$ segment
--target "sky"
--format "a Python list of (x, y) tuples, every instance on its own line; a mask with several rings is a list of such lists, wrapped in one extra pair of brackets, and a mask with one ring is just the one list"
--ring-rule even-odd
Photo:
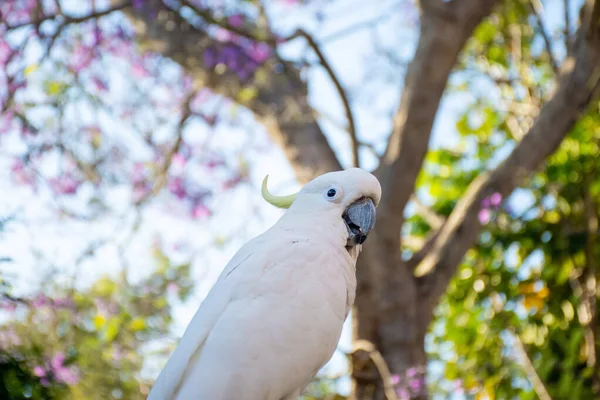
[[(32, 254), (32, 246), (44, 254), (50, 264), (72, 271), (73, 260), (93, 237), (113, 237), (117, 244), (103, 246), (94, 257), (82, 264), (77, 274), (80, 286), (89, 284), (105, 272), (116, 273), (122, 265), (118, 242), (127, 247), (126, 256), (132, 277), (142, 277), (150, 271), (152, 263), (147, 247), (158, 233), (171, 243), (192, 239), (195, 249), (193, 272), (198, 282), (197, 291), (186, 304), (175, 304), (172, 340), (181, 335), (199, 304), (226, 264), (241, 245), (273, 224), (282, 213), (260, 199), (259, 188), (264, 175), (270, 174), (270, 187), (273, 193), (289, 193), (299, 188), (283, 152), (275, 146), (269, 146), (268, 152), (248, 155), (252, 185), (238, 188), (220, 198), (215, 216), (201, 225), (166, 214), (160, 204), (150, 206), (144, 211), (142, 227), (131, 242), (119, 218), (109, 218), (94, 224), (56, 221), (45, 205), (52, 201), (49, 191), (37, 196), (26, 189), (15, 188), (8, 178), (8, 159), (0, 151), (0, 193), (11, 192), (12, 196), (0, 196), (0, 215), (22, 208), (23, 223), (15, 224), (0, 241), (0, 254), (7, 254), (15, 259), (9, 272), (19, 277), (17, 289), (25, 292), (42, 280), (41, 268)], [(301, 13), (285, 5), (270, 4), (268, 10), (276, 31), (291, 33), (297, 25), (313, 33), (334, 70), (351, 96), (359, 139), (370, 142), (381, 152), (391, 128), (390, 114), (398, 104), (404, 74), (403, 67), (389, 65), (372, 55), (373, 31), (365, 28), (342, 36), (337, 34), (356, 24), (386, 15), (376, 28), (377, 42), (402, 60), (408, 61), (414, 51), (418, 30), (416, 9), (409, 0), (383, 0), (379, 2), (367, 2), (355, 0), (340, 0), (323, 7), (323, 21), (320, 25), (313, 17), (312, 6), (306, 6)], [(345, 116), (339, 95), (323, 68), (315, 66), (307, 70), (310, 104), (328, 118), (320, 120), (320, 124), (344, 166), (349, 166), (351, 158), (349, 136), (338, 125), (345, 125)], [(444, 96), (434, 126), (431, 141), (431, 147), (452, 146), (458, 142), (455, 126), (458, 115), (473, 98), (470, 94), (453, 94)], [(225, 127), (215, 133), (224, 138), (219, 145), (226, 147), (251, 133), (257, 142), (270, 142), (261, 126), (250, 124), (245, 127)], [(315, 60), (301, 40), (296, 40), (281, 49), (283, 57), (297, 58), (308, 54), (309, 59)], [(561, 1), (547, 1), (546, 18), (551, 28), (562, 22)], [(525, 191), (511, 197), (512, 208), (523, 210), (531, 200)], [(339, 347), (346, 351), (351, 350), (351, 326), (348, 318)], [(326, 369), (334, 372), (346, 367), (343, 354), (336, 354)], [(373, 169), (378, 162), (369, 150), (363, 149), (361, 155), (365, 169)], [(112, 194), (115, 205), (126, 201), (125, 195), (117, 190)], [(144, 373), (151, 378), (158, 373), (159, 365), (149, 365)], [(231, 238), (222, 246), (215, 246), (214, 235)], [(189, 124), (190, 133), (201, 131), (201, 126)], [(2, 151), (11, 150), (11, 145), (4, 142)], [(340, 390), (347, 391), (349, 387), (346, 379)], [(535, 265), (542, 261), (534, 258), (529, 264)], [(482, 81), (481, 90), (490, 90)], [(432, 373), (440, 373), (438, 367)], [(572, 15), (576, 15), (574, 4)]]

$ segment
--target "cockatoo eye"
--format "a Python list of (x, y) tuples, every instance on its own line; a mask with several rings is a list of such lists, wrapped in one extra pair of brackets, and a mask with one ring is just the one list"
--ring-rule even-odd
[(332, 202), (337, 200), (341, 197), (342, 193), (341, 189), (335, 186), (329, 186), (324, 192), (324, 196), (327, 200)]

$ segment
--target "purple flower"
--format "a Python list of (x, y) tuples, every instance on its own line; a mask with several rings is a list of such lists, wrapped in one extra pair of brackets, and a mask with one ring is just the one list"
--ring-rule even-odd
[(54, 304), (56, 307), (63, 308), (69, 308), (73, 306), (73, 302), (71, 298), (65, 297), (65, 298), (54, 299)]
[(230, 25), (238, 28), (244, 25), (244, 19), (242, 15), (238, 14), (233, 14), (235, 15), (230, 16), (228, 20)]
[(491, 213), (489, 209), (485, 208), (483, 209), (481, 209), (478, 214), (478, 218), (479, 222), (483, 225), (487, 224), (491, 219)]
[(0, 309), (2, 309), (6, 311), (13, 312), (16, 310), (16, 303), (15, 303), (11, 301), (7, 301), (0, 304)]
[(410, 394), (406, 388), (401, 387), (396, 390), (396, 392), (399, 399), (400, 400), (410, 400)]
[(146, 0), (133, 0), (132, 3), (133, 7), (136, 9), (140, 9), (143, 5), (145, 1)]
[(91, 63), (93, 58), (92, 55), (92, 51), (89, 47), (82, 45), (78, 45), (73, 53), (73, 58), (71, 61), (71, 69), (76, 73), (78, 73), (85, 68), (87, 68)]
[(197, 219), (201, 219), (209, 217), (211, 213), (207, 206), (203, 204), (198, 204), (194, 206), (193, 205), (191, 212), (191, 214), (192, 218)]
[(171, 294), (175, 294), (178, 293), (179, 289), (179, 286), (175, 283), (171, 282), (173, 283), (169, 283), (167, 287), (167, 292)]
[(68, 175), (63, 175), (56, 178), (50, 179), (49, 182), (54, 191), (61, 194), (68, 195), (75, 194), (77, 191), (81, 183), (72, 177)]
[(77, 372), (74, 368), (60, 367), (54, 371), (55, 376), (57, 381), (63, 383), (70, 385), (74, 385), (79, 381), (79, 377)]
[(411, 390), (415, 393), (419, 393), (423, 389), (425, 385), (425, 381), (424, 377), (417, 377), (419, 378), (409, 380), (408, 386), (409, 386)]
[(187, 192), (184, 186), (183, 181), (181, 178), (174, 178), (169, 181), (168, 186), (169, 191), (173, 194), (179, 199), (182, 199), (186, 197), (187, 193)]
[(215, 37), (218, 41), (223, 42), (227, 42), (232, 40), (234, 36), (230, 31), (223, 28), (218, 28), (218, 29), (215, 34)]
[(50, 363), (52, 371), (57, 381), (61, 383), (65, 383), (71, 385), (75, 384), (79, 381), (79, 377), (77, 371), (74, 367), (68, 367), (64, 365), (65, 357), (63, 353), (59, 352), (52, 359)]
[(217, 53), (215, 49), (213, 48), (209, 48), (205, 50), (203, 55), (205, 67), (211, 69), (216, 66), (217, 62)]
[(249, 52), (249, 56), (253, 59), (260, 64), (267, 60), (271, 55), (271, 50), (269, 46), (264, 43), (254, 43), (251, 48)]
[(146, 69), (142, 63), (143, 62), (139, 61), (133, 64), (132, 69), (132, 74), (137, 77), (141, 78), (150, 76), (150, 74)]
[(391, 376), (391, 381), (392, 385), (396, 386), (397, 385), (400, 383), (401, 379), (400, 375), (396, 374), (395, 374)]
[(108, 86), (107, 83), (100, 78), (98, 77), (93, 77), (92, 79), (92, 83), (93, 83), (96, 90), (103, 92), (108, 90)]
[(481, 201), (481, 207), (485, 209), (490, 208), (490, 199), (488, 196)]
[(34, 375), (38, 377), (43, 377), (46, 375), (46, 371), (43, 367), (38, 365), (39, 366), (35, 366), (33, 370)]
[(45, 295), (41, 294), (40, 294), (33, 300), (32, 305), (34, 308), (38, 308), (43, 306), (47, 303), (47, 299)]
[(490, 196), (490, 202), (491, 206), (496, 207), (497, 207), (501, 204), (502, 200), (502, 196), (500, 193), (496, 192)]
[(0, 65), (4, 65), (9, 59), (13, 52), (13, 49), (9, 46), (7, 42), (0, 38)]
[(59, 352), (52, 358), (51, 363), (51, 368), (55, 370), (62, 367), (65, 359), (65, 357), (63, 353)]

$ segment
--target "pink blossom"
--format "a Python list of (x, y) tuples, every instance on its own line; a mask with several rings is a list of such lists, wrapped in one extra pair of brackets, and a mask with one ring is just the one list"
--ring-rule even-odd
[(113, 349), (112, 356), (113, 360), (118, 361), (122, 359), (124, 355), (123, 351), (119, 348), (121, 347), (115, 345)]
[(48, 300), (46, 296), (42, 294), (40, 294), (33, 300), (32, 305), (35, 308), (39, 308), (47, 304)]
[(220, 160), (209, 160), (205, 165), (206, 168), (210, 170), (212, 170), (216, 168), (224, 165), (224, 163)]
[(397, 374), (395, 374), (391, 376), (391, 384), (395, 386), (399, 384), (401, 380), (401, 376)]
[(79, 381), (79, 377), (76, 368), (72, 367), (68, 367), (64, 365), (65, 359), (65, 355), (59, 351), (52, 359), (50, 363), (50, 366), (54, 376), (59, 383), (65, 383), (70, 385), (75, 384)]
[(480, 223), (484, 225), (488, 223), (491, 219), (491, 212), (489, 209), (485, 208), (483, 209), (481, 209), (478, 214), (478, 219)]
[(271, 48), (267, 44), (263, 43), (254, 43), (251, 48), (249, 52), (250, 57), (259, 63), (262, 63), (268, 59), (271, 55)]
[(17, 80), (19, 81), (14, 81), (9, 84), (8, 86), (9, 92), (15, 92), (19, 89), (24, 88), (26, 85), (26, 81), (22, 80)]
[(46, 371), (43, 367), (38, 365), (39, 366), (35, 366), (33, 370), (34, 375), (38, 377), (43, 377), (46, 375)]
[(400, 400), (410, 400), (410, 394), (406, 388), (401, 387), (397, 389), (396, 390), (397, 395), (399, 399)]
[(202, 204), (198, 204), (194, 206), (193, 205), (191, 212), (191, 214), (192, 218), (197, 219), (201, 219), (209, 217), (211, 214), (211, 212), (206, 205)]
[(167, 292), (173, 294), (174, 294), (178, 293), (179, 289), (179, 286), (175, 283), (172, 282), (168, 284), (167, 288)]
[(101, 43), (103, 38), (103, 33), (99, 26), (97, 24), (94, 29), (94, 44), (97, 45)]
[(65, 297), (65, 298), (54, 299), (54, 304), (56, 307), (65, 308), (69, 308), (73, 306), (73, 302), (71, 298)]
[(141, 78), (150, 76), (150, 74), (140, 61), (137, 62), (132, 65), (132, 74), (137, 77)]
[(79, 376), (76, 369), (73, 367), (69, 368), (62, 366), (61, 367), (53, 371), (58, 382), (65, 383), (69, 385), (75, 385), (79, 380)]
[(496, 192), (490, 196), (490, 202), (491, 206), (496, 207), (498, 207), (501, 203), (502, 199), (502, 195), (500, 193)]
[(63, 353), (62, 352), (58, 352), (52, 359), (51, 361), (51, 365), (52, 369), (56, 369), (62, 367), (63, 363), (64, 363), (65, 357)]
[(57, 193), (68, 195), (75, 194), (80, 186), (81, 182), (76, 180), (72, 177), (68, 175), (63, 175), (56, 178), (50, 179), (49, 182), (53, 190)]
[(186, 166), (187, 160), (182, 154), (178, 153), (177, 153), (173, 156), (172, 161), (172, 163), (177, 166), (182, 167)]
[(90, 47), (82, 45), (78, 45), (75, 49), (73, 53), (72, 58), (70, 65), (71, 69), (76, 73), (78, 73), (82, 70), (90, 65), (93, 59), (92, 53), (92, 49)]
[(419, 378), (409, 380), (408, 384), (409, 386), (413, 391), (413, 392), (418, 393), (422, 391), (425, 386), (425, 381), (424, 377), (417, 377)]
[(0, 65), (5, 65), (11, 56), (13, 52), (13, 49), (9, 46), (7, 42), (1, 38), (0, 39)]
[(4, 331), (0, 331), (0, 347), (5, 348), (7, 348), (20, 345), (21, 344), (21, 340), (19, 336), (20, 335), (17, 335), (15, 331), (11, 330), (6, 330)]
[(9, 312), (14, 312), (16, 309), (16, 303), (15, 303), (11, 301), (7, 301), (0, 304), (0, 309), (2, 309)]
[(218, 41), (222, 42), (226, 42), (231, 41), (234, 37), (234, 36), (229, 30), (222, 28), (218, 28), (216, 32), (215, 33), (215, 37)]
[(231, 189), (243, 181), (244, 181), (244, 177), (240, 176), (236, 176), (227, 180), (222, 184), (222, 188), (225, 190)]
[(168, 183), (168, 190), (173, 194), (179, 199), (182, 199), (186, 197), (187, 193), (187, 192), (184, 186), (183, 181), (182, 179), (177, 177), (178, 178), (172, 178)]
[(490, 199), (488, 196), (481, 201), (481, 207), (485, 209), (490, 208)]
[(0, 121), (1, 119), (2, 123), (0, 126), (0, 134), (3, 134), (8, 133), (13, 126), (14, 110), (10, 109), (9, 109), (4, 112), (4, 113), (5, 114), (0, 116)]
[(95, 88), (99, 91), (104, 92), (108, 90), (108, 87), (107, 83), (100, 78), (98, 77), (93, 77), (92, 80), (92, 82)]

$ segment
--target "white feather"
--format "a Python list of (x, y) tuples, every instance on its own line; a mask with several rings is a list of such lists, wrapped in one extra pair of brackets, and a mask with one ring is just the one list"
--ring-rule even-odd
[[(355, 265), (359, 249), (346, 250), (347, 231), (341, 217), (345, 204), (325, 204), (319, 191), (330, 183), (331, 175), (327, 174), (308, 184), (289, 210), (271, 229), (244, 245), (228, 264), (192, 319), (179, 344), (158, 378), (149, 396), (148, 400), (284, 400), (295, 399), (332, 355), (337, 345), (344, 321), (354, 301), (356, 284)], [(344, 188), (345, 195), (355, 199), (367, 195), (379, 202), (380, 186), (373, 176), (363, 171), (354, 169), (340, 174), (350, 180)]]

